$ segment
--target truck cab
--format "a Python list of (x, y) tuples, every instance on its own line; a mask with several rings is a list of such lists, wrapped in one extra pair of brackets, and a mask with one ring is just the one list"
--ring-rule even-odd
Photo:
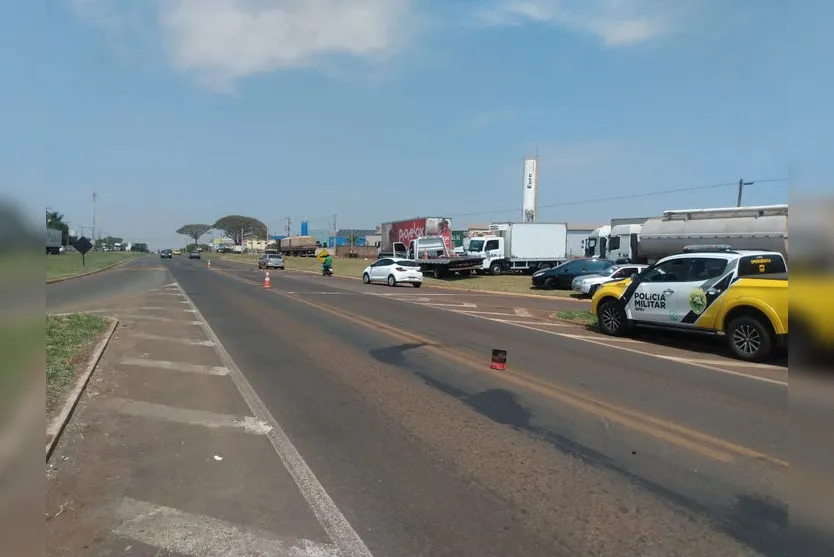
[(594, 257), (599, 258), (606, 258), (608, 249), (608, 240), (611, 230), (611, 226), (607, 225), (598, 228), (591, 232), (585, 242), (585, 256), (590, 258)]
[(601, 333), (617, 336), (625, 335), (636, 325), (724, 335), (733, 354), (740, 359), (751, 361), (768, 360), (775, 348), (786, 343), (788, 331), (788, 286), (786, 261), (779, 252), (748, 250), (734, 250), (728, 246), (690, 246), (683, 253), (664, 258), (632, 278), (602, 285), (593, 297), (591, 310), (597, 317)]
[(642, 229), (642, 224), (622, 224), (611, 227), (609, 235), (607, 239), (607, 258), (611, 259), (617, 262), (645, 263), (645, 261), (638, 261), (638, 245), (639, 235)]
[(483, 257), (481, 271), (492, 271), (494, 266), (496, 272), (492, 274), (500, 274), (504, 267), (498, 261), (503, 260), (505, 251), (504, 239), (496, 236), (484, 236), (470, 239), (466, 253), (469, 255)]

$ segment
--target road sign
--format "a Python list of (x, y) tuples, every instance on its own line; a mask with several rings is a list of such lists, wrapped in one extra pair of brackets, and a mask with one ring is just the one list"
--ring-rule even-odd
[(86, 253), (92, 249), (93, 245), (89, 239), (82, 236), (75, 241), (74, 248), (82, 254), (82, 266), (86, 266)]
[(74, 248), (83, 255), (90, 251), (92, 249), (93, 245), (89, 239), (83, 236), (78, 238), (74, 244)]

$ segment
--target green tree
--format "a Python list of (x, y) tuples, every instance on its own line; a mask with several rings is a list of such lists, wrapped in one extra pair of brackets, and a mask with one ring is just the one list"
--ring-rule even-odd
[(221, 231), (237, 245), (242, 245), (247, 239), (265, 240), (267, 236), (267, 226), (259, 220), (254, 218), (238, 215), (229, 215), (219, 219), (214, 223), (213, 228)]
[(200, 238), (210, 231), (213, 227), (207, 224), (186, 224), (176, 230), (176, 233), (186, 236), (192, 239), (194, 244), (198, 244)]
[(134, 243), (131, 247), (131, 251), (134, 252), (144, 253), (148, 253), (149, 251), (148, 245), (145, 243)]

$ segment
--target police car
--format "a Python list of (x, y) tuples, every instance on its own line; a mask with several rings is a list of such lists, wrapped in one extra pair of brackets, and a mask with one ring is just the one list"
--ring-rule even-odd
[(635, 325), (641, 325), (726, 335), (729, 347), (736, 357), (749, 361), (761, 361), (769, 358), (776, 347), (784, 345), (788, 335), (788, 292), (787, 265), (781, 253), (768, 251), (734, 250), (729, 246), (689, 246), (683, 253), (664, 258), (631, 279), (607, 283), (599, 287), (592, 300), (592, 311), (597, 317), (601, 333), (618, 336), (626, 335)]

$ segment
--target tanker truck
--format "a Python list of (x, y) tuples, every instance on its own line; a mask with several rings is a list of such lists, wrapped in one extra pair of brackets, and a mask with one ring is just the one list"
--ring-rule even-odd
[(620, 261), (649, 264), (667, 256), (682, 252), (686, 245), (729, 245), (736, 249), (746, 249), (776, 251), (788, 258), (788, 204), (781, 205), (675, 210), (665, 211), (662, 216), (647, 219), (641, 224), (618, 224), (610, 228), (605, 251), (596, 255)]

